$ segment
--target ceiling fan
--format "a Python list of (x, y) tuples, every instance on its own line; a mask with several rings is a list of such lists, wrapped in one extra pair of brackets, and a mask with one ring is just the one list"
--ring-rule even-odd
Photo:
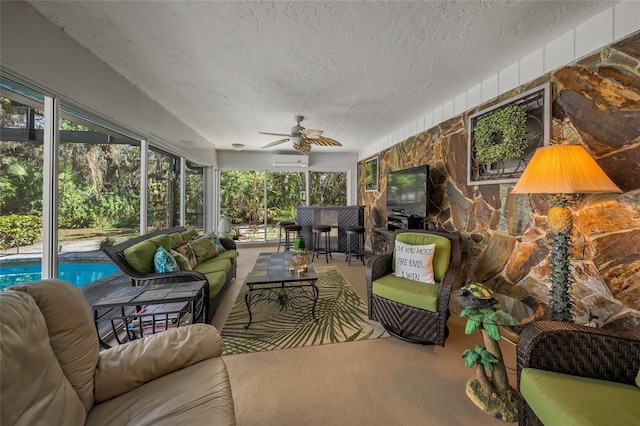
[(307, 129), (301, 126), (300, 123), (305, 117), (300, 115), (293, 118), (297, 121), (297, 125), (292, 127), (290, 134), (259, 132), (261, 134), (279, 136), (285, 136), (286, 138), (274, 141), (260, 148), (266, 148), (281, 144), (290, 140), (293, 142), (293, 148), (303, 154), (308, 154), (311, 150), (311, 144), (322, 146), (342, 146), (341, 143), (333, 139), (327, 138), (322, 136), (323, 132), (322, 130)]

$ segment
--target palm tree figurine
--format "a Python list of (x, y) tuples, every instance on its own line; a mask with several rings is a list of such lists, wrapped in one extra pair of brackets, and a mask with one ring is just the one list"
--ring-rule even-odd
[(466, 388), (466, 392), (470, 399), (481, 409), (492, 416), (510, 422), (518, 421), (518, 400), (516, 391), (510, 386), (499, 343), (501, 337), (499, 326), (515, 326), (519, 325), (518, 321), (511, 315), (503, 311), (493, 297), (493, 292), (485, 287), (475, 283), (461, 288), (457, 295), (458, 300), (466, 306), (459, 315), (467, 318), (465, 329), (465, 334), (473, 334), (477, 329), (481, 331), (485, 347), (476, 345), (475, 349), (466, 349), (461, 356), (465, 359), (465, 367), (476, 367), (476, 376), (468, 381)]

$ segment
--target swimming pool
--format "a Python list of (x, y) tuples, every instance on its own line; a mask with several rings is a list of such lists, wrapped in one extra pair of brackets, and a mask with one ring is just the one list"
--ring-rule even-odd
[[(98, 263), (72, 262), (70, 263), (59, 263), (58, 268), (58, 279), (67, 281), (79, 287), (112, 274), (119, 269), (112, 263)], [(12, 265), (0, 265), (0, 290), (13, 285), (41, 279), (41, 264), (14, 264)]]

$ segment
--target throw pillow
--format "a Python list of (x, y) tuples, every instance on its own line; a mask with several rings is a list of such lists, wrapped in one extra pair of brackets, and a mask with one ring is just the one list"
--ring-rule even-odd
[(218, 250), (218, 253), (222, 253), (226, 251), (226, 249), (222, 244), (219, 238), (214, 232), (209, 232), (211, 233), (207, 234), (213, 241), (215, 245)]
[(218, 255), (218, 251), (212, 239), (207, 237), (203, 237), (190, 242), (196, 256), (197, 263), (201, 263), (214, 257)]
[(197, 260), (196, 255), (190, 242), (186, 242), (174, 248), (179, 253), (186, 257), (191, 268), (194, 268), (197, 264)]
[(178, 264), (172, 255), (163, 247), (158, 247), (154, 255), (154, 267), (156, 273), (162, 273), (178, 271), (180, 270)]
[(419, 282), (435, 284), (432, 261), (435, 250), (435, 244), (419, 245), (412, 245), (397, 241), (395, 243), (395, 276)]
[(179, 266), (180, 270), (192, 270), (192, 268), (189, 263), (189, 262), (185, 256), (173, 249), (171, 249), (170, 253), (174, 258)]

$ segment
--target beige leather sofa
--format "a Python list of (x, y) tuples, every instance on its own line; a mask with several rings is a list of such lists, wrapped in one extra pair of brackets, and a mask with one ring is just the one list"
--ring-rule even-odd
[(0, 292), (0, 425), (175, 425), (235, 425), (234, 405), (226, 367), (221, 355), (223, 344), (215, 326), (196, 324), (173, 329), (100, 352), (97, 335), (89, 309), (81, 290), (66, 282), (55, 280), (41, 280)]

